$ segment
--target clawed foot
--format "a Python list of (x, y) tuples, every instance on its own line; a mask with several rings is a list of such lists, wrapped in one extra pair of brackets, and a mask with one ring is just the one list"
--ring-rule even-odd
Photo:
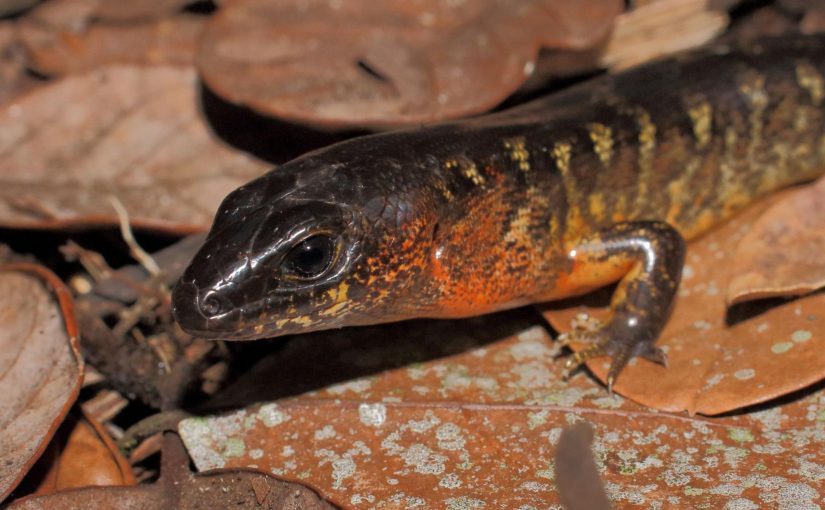
[(590, 359), (608, 356), (612, 358), (607, 377), (608, 392), (612, 394), (612, 389), (616, 379), (628, 362), (635, 357), (639, 356), (667, 367), (667, 357), (663, 350), (655, 346), (651, 341), (632, 335), (626, 325), (617, 326), (615, 320), (605, 324), (585, 314), (579, 314), (571, 323), (571, 330), (567, 333), (561, 335), (557, 338), (564, 347), (573, 343), (582, 344), (590, 344), (587, 348), (573, 354), (565, 363), (565, 380), (572, 371)]

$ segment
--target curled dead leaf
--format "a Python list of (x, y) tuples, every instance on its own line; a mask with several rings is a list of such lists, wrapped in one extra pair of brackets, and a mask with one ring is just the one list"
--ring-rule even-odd
[(484, 112), (511, 94), (533, 72), (540, 47), (584, 49), (604, 39), (623, 3), (613, 0), (582, 2), (531, 0), (518, 3), (496, 0), (461, 3), (432, 0), (372, 2), (356, 2), (239, 0), (226, 5), (212, 18), (205, 33), (198, 59), (198, 68), (206, 84), (225, 99), (286, 120), (326, 128), (385, 127), (426, 122)]
[[(657, 344), (665, 350), (669, 359), (667, 368), (643, 359), (636, 359), (625, 368), (614, 386), (615, 391), (644, 405), (671, 412), (685, 411), (711, 415), (723, 413), (773, 399), (811, 385), (825, 378), (825, 351), (821, 347), (825, 334), (825, 294), (820, 293), (789, 302), (746, 305), (727, 313), (725, 290), (736, 272), (733, 253), (763, 209), (764, 204), (757, 204), (735, 219), (689, 245), (682, 281), (670, 318)], [(546, 305), (544, 315), (557, 331), (566, 332), (579, 313), (598, 318), (606, 313), (609, 293), (601, 292), (584, 297)], [(609, 363), (605, 357), (588, 362), (588, 368), (604, 382)]]
[(43, 470), (34, 494), (45, 494), (68, 489), (87, 486), (135, 485), (136, 481), (130, 466), (101, 424), (86, 413), (73, 413), (70, 419), (65, 421), (33, 471)]
[(737, 270), (728, 285), (726, 298), (729, 305), (758, 299), (804, 295), (825, 286), (825, 261), (822, 256), (825, 251), (825, 179), (820, 179), (817, 183), (792, 192), (769, 208), (756, 220), (737, 246), (732, 266)]
[(125, 206), (133, 226), (183, 232), (207, 229), (220, 202), (228, 192), (262, 173), (268, 165), (231, 149), (213, 135), (200, 115), (195, 74), (190, 68), (119, 66), (100, 69), (87, 74), (68, 77), (39, 89), (0, 108), (0, 219), (0, 225), (9, 227), (52, 228), (70, 225), (118, 224), (118, 219), (108, 197), (114, 196)]
[[(172, 16), (140, 23), (123, 23), (128, 19), (153, 18), (158, 8), (162, 14), (164, 3), (170, 5), (182, 3), (177, 1), (133, 2), (114, 2), (95, 0), (60, 0), (44, 3), (19, 22), (21, 37), (30, 55), (30, 65), (40, 73), (56, 75), (86, 71), (112, 63), (175, 64), (192, 64), (196, 41), (200, 35), (204, 21), (200, 16)], [(117, 23), (105, 23), (106, 18), (122, 21)]]
[(4, 459), (0, 466), (0, 501), (7, 496), (41, 454), (77, 396), (82, 381), (83, 363), (78, 350), (78, 333), (72, 309), (71, 293), (53, 273), (41, 266), (24, 263), (0, 265), (0, 381), (0, 450)]
[(189, 459), (175, 434), (164, 434), (161, 476), (155, 484), (132, 487), (97, 487), (58, 492), (44, 496), (34, 496), (20, 499), (10, 505), (8, 510), (44, 510), (53, 508), (87, 510), (127, 510), (164, 509), (193, 510), (207, 508), (234, 508), (240, 510), (335, 510), (332, 506), (307, 487), (293, 483), (286, 483), (266, 474), (248, 469), (213, 471), (209, 473), (192, 474), (189, 469)]

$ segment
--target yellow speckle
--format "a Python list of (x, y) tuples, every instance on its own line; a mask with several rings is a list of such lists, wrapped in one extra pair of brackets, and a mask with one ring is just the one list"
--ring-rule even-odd
[(694, 106), (688, 107), (688, 113), (693, 125), (694, 135), (697, 141), (697, 147), (701, 149), (707, 146), (711, 139), (712, 135), (712, 108), (710, 104), (703, 96), (692, 100)]
[(475, 185), (480, 186), (485, 185), (485, 180), (484, 176), (479, 173), (477, 166), (473, 161), (469, 161), (464, 165), (462, 167), (462, 171), (465, 176), (472, 181)]
[(348, 293), (349, 285), (345, 282), (341, 282), (337, 287), (329, 289), (326, 294), (334, 304), (345, 302), (348, 297)]
[(588, 125), (589, 134), (594, 146), (594, 150), (604, 166), (608, 166), (613, 156), (613, 147), (614, 143), (611, 128), (601, 123), (592, 123)]
[(615, 222), (622, 222), (626, 220), (627, 212), (627, 204), (626, 195), (620, 194), (616, 200), (614, 208), (614, 212), (611, 219)]
[(602, 193), (593, 193), (589, 198), (589, 210), (592, 217), (601, 222), (605, 217), (606, 211), (604, 196)]
[(515, 219), (510, 223), (508, 231), (505, 237), (505, 242), (519, 242), (526, 239), (526, 234), (529, 228), (531, 217), (531, 211), (530, 207), (520, 207), (517, 212)]
[(516, 138), (508, 139), (504, 141), (504, 146), (510, 153), (511, 160), (518, 162), (519, 169), (523, 172), (530, 172), (529, 153), (526, 149), (524, 137), (518, 137)]
[(682, 204), (685, 191), (684, 188), (684, 183), (680, 178), (669, 183), (668, 188), (670, 206), (667, 213), (666, 218), (667, 222), (671, 224), (677, 224), (676, 220), (682, 210), (683, 206)]
[(725, 135), (724, 140), (725, 148), (722, 159), (720, 163), (720, 195), (731, 197), (725, 204), (728, 209), (725, 214), (731, 213), (731, 209), (743, 205), (738, 199), (733, 201), (733, 197), (741, 197), (742, 195), (736, 192), (738, 185), (738, 181), (736, 178), (736, 148), (738, 141), (738, 137), (735, 126), (728, 126), (725, 131)]
[(559, 142), (554, 145), (552, 153), (556, 163), (556, 165), (563, 175), (568, 173), (570, 168), (570, 163), (572, 148), (570, 144), (566, 142)]
[(326, 316), (336, 316), (342, 310), (347, 307), (347, 302), (339, 302), (321, 311), (320, 310), (320, 314)]
[(813, 65), (809, 62), (803, 60), (798, 62), (795, 67), (797, 81), (801, 87), (805, 89), (809, 94), (814, 105), (819, 106), (825, 97), (825, 80)]
[(634, 111), (640, 131), (638, 136), (639, 148), (639, 165), (638, 190), (636, 200), (636, 209), (639, 210), (643, 207), (650, 201), (649, 192), (649, 184), (653, 177), (653, 162), (655, 157), (657, 128), (652, 121), (648, 112), (640, 107), (635, 107)]
[[(750, 166), (754, 168), (761, 167), (757, 157), (758, 149), (762, 142), (762, 136), (764, 120), (764, 116), (769, 100), (765, 87), (765, 77), (756, 71), (744, 73), (740, 78), (739, 92), (749, 107), (750, 140), (748, 146), (748, 154), (747, 159)], [(773, 179), (775, 172), (773, 168), (769, 167), (762, 172), (764, 178), (762, 184), (766, 186), (772, 186)]]
[(582, 214), (580, 208), (581, 197), (577, 188), (574, 177), (571, 175), (570, 168), (572, 149), (571, 144), (566, 142), (557, 142), (554, 146), (552, 152), (557, 167), (561, 174), (567, 200), (568, 204), (568, 212), (565, 235), (569, 237), (576, 237), (580, 235), (580, 230), (583, 224)]
[[(465, 159), (451, 159), (444, 162), (445, 169), (449, 170), (458, 169), (464, 177), (472, 181), (477, 186), (483, 186), (486, 181), (483, 175), (479, 172), (475, 162)], [(449, 199), (452, 199), (452, 194), (445, 188), (442, 193), (446, 192), (445, 196)]]
[(752, 71), (743, 75), (740, 81), (739, 91), (751, 108), (763, 108), (767, 106), (768, 102), (768, 97), (765, 88), (765, 77), (756, 71)]
[(454, 197), (453, 193), (448, 189), (445, 182), (438, 180), (436, 185), (439, 190), (444, 198), (448, 201), (453, 201)]

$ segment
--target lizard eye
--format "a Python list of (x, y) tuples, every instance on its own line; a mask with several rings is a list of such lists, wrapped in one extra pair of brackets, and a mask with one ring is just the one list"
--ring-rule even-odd
[(302, 279), (312, 279), (320, 277), (330, 267), (334, 257), (335, 247), (334, 241), (328, 235), (316, 235), (299, 242), (290, 249), (283, 261), (281, 267), (285, 273), (296, 276)]

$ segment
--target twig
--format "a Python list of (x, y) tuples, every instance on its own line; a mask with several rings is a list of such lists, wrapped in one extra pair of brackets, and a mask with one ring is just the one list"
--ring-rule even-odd
[(128, 213), (123, 205), (117, 197), (110, 195), (109, 200), (116, 211), (119, 219), (121, 234), (124, 240), (129, 247), (131, 255), (152, 275), (156, 276), (160, 274), (161, 270), (153, 258), (144, 250), (139, 245), (134, 238), (129, 221)]

